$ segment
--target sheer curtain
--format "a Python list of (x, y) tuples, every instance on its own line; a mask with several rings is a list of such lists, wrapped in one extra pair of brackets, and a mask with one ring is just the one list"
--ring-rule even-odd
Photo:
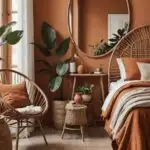
[[(12, 46), (12, 69), (14, 69), (26, 75), (31, 79), (34, 80), (34, 49), (32, 45), (30, 43), (34, 41), (34, 37), (33, 18), (33, 0), (12, 0), (12, 6), (11, 4), (12, 10), (12, 21), (16, 21), (17, 23), (18, 24), (14, 26), (13, 29), (18, 30), (23, 30), (24, 32), (22, 40), (19, 43), (14, 46)], [(21, 137), (28, 137), (33, 130), (33, 128), (26, 128), (23, 133), (22, 131)], [(11, 128), (12, 135), (16, 136), (15, 135), (16, 131), (14, 128)]]
[(34, 51), (33, 46), (29, 43), (33, 42), (34, 38), (33, 17), (33, 0), (12, 0), (12, 21), (17, 21), (17, 26), (16, 24), (13, 28), (17, 30), (18, 29), (20, 29), (24, 31), (24, 35), (21, 41), (16, 45), (12, 47), (12, 66), (17, 70), (25, 74), (29, 77), (34, 80)]

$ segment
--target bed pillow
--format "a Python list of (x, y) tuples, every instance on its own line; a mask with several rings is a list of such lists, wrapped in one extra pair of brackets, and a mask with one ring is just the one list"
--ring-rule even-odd
[(24, 81), (23, 83), (14, 85), (8, 84), (4, 84), (0, 83), (0, 95), (3, 100), (7, 102), (5, 103), (7, 103), (16, 108), (19, 108), (24, 107), (30, 105), (30, 101), (28, 95), (26, 87), (26, 83)]
[(150, 63), (141, 63), (137, 62), (138, 67), (140, 71), (141, 76), (141, 80), (150, 80)]
[(118, 58), (116, 59), (117, 61), (120, 72), (121, 80), (123, 80), (123, 82), (126, 78), (126, 74), (124, 65), (121, 58)]
[(126, 76), (125, 80), (127, 81), (128, 80), (140, 80), (141, 78), (141, 76), (140, 71), (138, 67), (137, 62), (146, 63), (150, 63), (150, 59), (148, 58), (128, 58), (124, 57), (120, 59), (122, 59), (122, 62), (124, 65)]

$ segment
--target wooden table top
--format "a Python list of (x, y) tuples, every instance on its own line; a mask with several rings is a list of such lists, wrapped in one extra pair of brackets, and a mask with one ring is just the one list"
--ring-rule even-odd
[(93, 77), (91, 76), (98, 77), (103, 76), (107, 76), (107, 74), (105, 73), (93, 74), (95, 73), (91, 74), (93, 73), (89, 74), (91, 73), (80, 74), (76, 73), (71, 73), (73, 74), (69, 74), (69, 76), (78, 77), (76, 76), (83, 77), (81, 76), (86, 77), (86, 76), (89, 77)]

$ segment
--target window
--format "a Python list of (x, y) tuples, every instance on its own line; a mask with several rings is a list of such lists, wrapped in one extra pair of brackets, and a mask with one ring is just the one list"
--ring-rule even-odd
[(18, 44), (11, 46), (7, 46), (9, 45), (4, 46), (2, 51), (5, 59), (5, 66), (3, 67), (11, 68), (19, 71), (27, 75), (31, 78), (33, 78), (34, 70), (34, 47), (29, 43), (34, 42), (33, 15), (33, 0), (0, 0), (1, 3), (2, 1), (2, 8), (3, 8), (1, 16), (2, 18), (3, 23), (5, 24), (12, 21), (16, 21), (17, 23), (14, 27), (13, 25), (13, 30), (24, 30), (23, 37)]
[[(13, 28), (13, 30), (23, 30), (23, 9), (24, 11), (23, 4), (23, 0), (11, 0), (11, 19), (12, 21), (16, 21), (17, 23)], [(20, 58), (23, 48), (23, 41), (22, 39), (19, 43), (13, 46), (12, 45), (11, 52), (12, 52), (11, 55), (11, 66), (13, 69), (20, 70), (18, 64), (20, 64), (22, 59), (21, 56)]]

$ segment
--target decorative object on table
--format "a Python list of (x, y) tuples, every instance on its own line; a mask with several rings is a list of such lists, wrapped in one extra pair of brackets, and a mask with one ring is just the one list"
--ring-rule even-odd
[(93, 88), (94, 88), (94, 85), (92, 84), (84, 84), (83, 86), (79, 86), (76, 90), (76, 92), (77, 92), (81, 94), (82, 100), (84, 102), (89, 102), (91, 100), (92, 96), (91, 96)]
[[(86, 113), (87, 107), (88, 106), (77, 104), (72, 105), (74, 104), (71, 105), (70, 103), (66, 105), (66, 113), (64, 125), (62, 133), (62, 140), (65, 132), (65, 130), (80, 130), (82, 137), (83, 142), (84, 140), (84, 127), (87, 123), (87, 117)], [(79, 128), (74, 128), (71, 126), (76, 126)]]
[(70, 67), (69, 72), (72, 73), (76, 73), (77, 69), (76, 70), (77, 66), (76, 68), (76, 62), (70, 62), (69, 65), (69, 69)]
[(125, 28), (119, 29), (116, 31), (118, 32), (113, 34), (114, 37), (110, 39), (108, 39), (108, 42), (107, 42), (102, 39), (101, 41), (94, 45), (89, 45), (89, 47), (91, 47), (93, 51), (94, 49), (94, 55), (97, 56), (102, 55), (106, 53), (112, 49), (121, 39), (126, 33), (127, 31), (126, 26)]
[(100, 68), (96, 68), (94, 72), (94, 74), (104, 74), (103, 70), (103, 66), (104, 65), (100, 64)]
[(5, 122), (3, 117), (1, 115), (0, 118), (0, 149), (5, 150), (12, 150), (12, 140), (10, 131), (8, 126), (6, 122)]
[(48, 76), (48, 87), (49, 91), (54, 92), (56, 92), (60, 87), (60, 93), (61, 91), (60, 97), (53, 101), (52, 104), (53, 111), (52, 114), (52, 119), (54, 124), (56, 128), (62, 128), (65, 116), (65, 105), (67, 102), (67, 100), (63, 100), (63, 86), (62, 88), (64, 76), (68, 73), (69, 69), (69, 63), (72, 58), (67, 59), (63, 60), (63, 57), (67, 52), (69, 48), (70, 42), (70, 38), (67, 38), (64, 40), (58, 45), (57, 44), (57, 34), (55, 30), (47, 22), (43, 22), (41, 28), (41, 37), (44, 44), (42, 45), (36, 42), (31, 44), (33, 44), (45, 57), (46, 58), (48, 58), (52, 56), (57, 58), (58, 57), (59, 58), (59, 62), (57, 62), (54, 64), (50, 63), (44, 59), (37, 60), (35, 61), (44, 65), (45, 66), (38, 71), (40, 73), (46, 73)]
[(80, 94), (81, 93), (75, 93), (74, 100), (76, 104), (80, 104), (82, 100), (82, 98)]
[(78, 65), (77, 70), (78, 75), (79, 74), (83, 74), (84, 72), (84, 66), (82, 65)]

